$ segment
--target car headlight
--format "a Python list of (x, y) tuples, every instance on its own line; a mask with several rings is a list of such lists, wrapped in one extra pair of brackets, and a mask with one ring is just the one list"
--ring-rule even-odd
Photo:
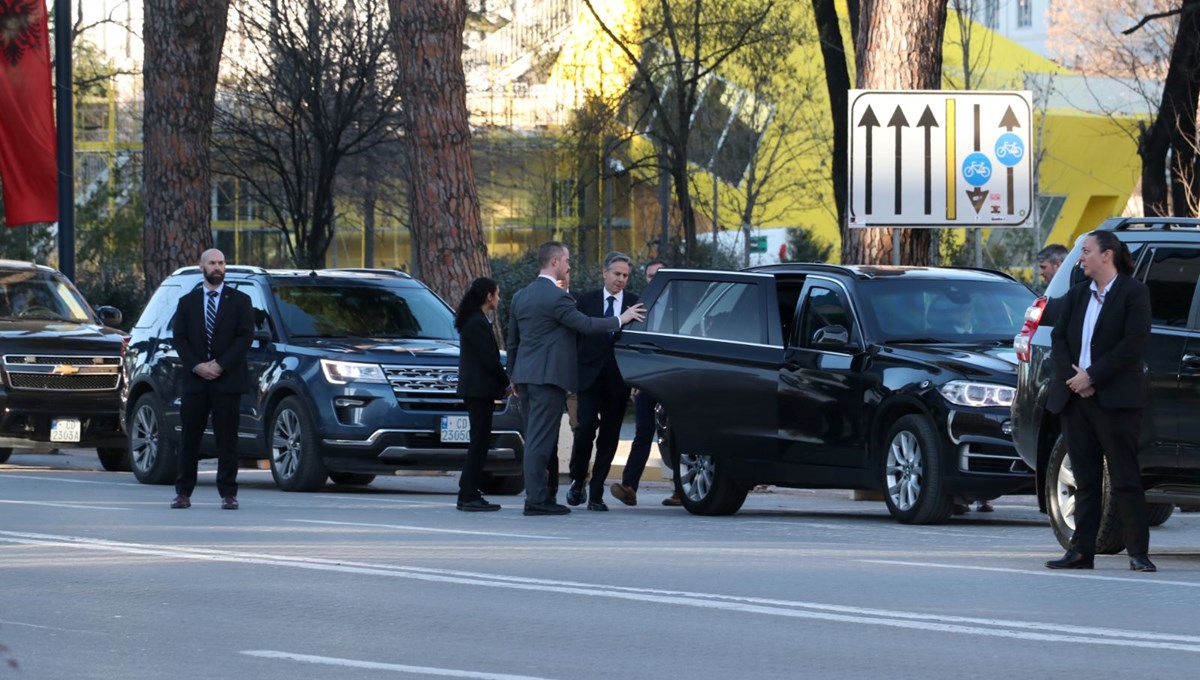
[(1012, 405), (1015, 395), (1015, 388), (1001, 385), (966, 381), (950, 381), (939, 388), (940, 393), (951, 403), (959, 406), (974, 407), (1008, 407)]
[(387, 379), (380, 365), (322, 359), (320, 362), (325, 379), (331, 384), (346, 384), (352, 382), (386, 383)]

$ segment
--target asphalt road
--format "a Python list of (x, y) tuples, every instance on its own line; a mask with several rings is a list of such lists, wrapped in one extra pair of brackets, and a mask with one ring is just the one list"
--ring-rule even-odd
[(470, 514), (454, 511), (455, 477), (389, 477), (362, 489), (329, 486), (319, 494), (287, 494), (274, 489), (269, 472), (242, 470), (241, 511), (220, 511), (210, 466), (188, 510), (170, 510), (171, 488), (139, 485), (130, 474), (98, 472), (92, 455), (70, 451), (65, 455), (16, 455), (0, 469), (0, 584), (0, 660), (16, 660), (17, 670), (0, 665), (0, 678), (472, 678), (565, 680), (667, 678), (1167, 678), (1197, 678), (1200, 653), (1200, 514), (1178, 514), (1152, 533), (1152, 555), (1162, 571), (1147, 576), (1130, 573), (1124, 556), (1099, 557), (1095, 572), (1050, 572), (1040, 563), (1061, 553), (1030, 497), (1002, 498), (991, 515), (973, 513), (936, 528), (897, 525), (879, 502), (852, 502), (844, 492), (778, 491), (752, 494), (741, 513), (728, 518), (702, 518), (659, 505), (665, 485), (643, 487), (641, 506), (559, 517), (523, 517), (520, 498), (493, 498), (506, 506), (498, 513)]

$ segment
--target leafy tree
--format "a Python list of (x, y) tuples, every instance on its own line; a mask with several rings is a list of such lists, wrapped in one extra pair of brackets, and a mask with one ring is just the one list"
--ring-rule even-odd
[(809, 227), (787, 228), (786, 250), (787, 256), (786, 261), (795, 262), (828, 262), (833, 254), (833, 245), (825, 241), (816, 235), (813, 229)]

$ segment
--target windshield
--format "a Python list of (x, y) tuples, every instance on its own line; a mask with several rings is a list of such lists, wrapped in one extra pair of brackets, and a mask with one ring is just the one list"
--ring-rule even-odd
[(866, 281), (861, 283), (867, 302), (864, 313), (874, 321), (880, 342), (939, 342), (962, 343), (1001, 341), (1009, 342), (1022, 326), (1025, 312), (1035, 295), (1020, 283), (1005, 280), (985, 281), (909, 278), (889, 278)]
[(92, 319), (85, 302), (68, 282), (43, 271), (0, 271), (0, 317), (9, 320), (47, 320), (91, 323)]
[(279, 308), (283, 326), (290, 337), (337, 337), (458, 339), (453, 327), (453, 313), (427, 288), (371, 285), (315, 285), (286, 282), (273, 284), (273, 292)]

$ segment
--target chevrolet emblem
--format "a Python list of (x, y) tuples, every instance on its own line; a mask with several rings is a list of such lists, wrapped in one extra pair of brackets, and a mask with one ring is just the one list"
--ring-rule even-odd
[(80, 369), (72, 365), (57, 365), (52, 371), (52, 375), (72, 375), (78, 373)]

